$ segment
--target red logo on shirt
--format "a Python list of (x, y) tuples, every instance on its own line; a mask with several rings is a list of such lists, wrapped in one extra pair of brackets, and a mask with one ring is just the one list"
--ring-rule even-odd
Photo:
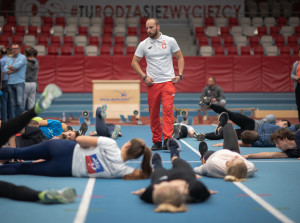
[(96, 154), (92, 154), (94, 155), (86, 156), (85, 157), (87, 170), (89, 174), (92, 174), (102, 172), (104, 171), (104, 169), (99, 160), (98, 159)]
[(162, 42), (162, 49), (166, 49), (167, 48), (166, 43), (166, 41), (164, 39)]

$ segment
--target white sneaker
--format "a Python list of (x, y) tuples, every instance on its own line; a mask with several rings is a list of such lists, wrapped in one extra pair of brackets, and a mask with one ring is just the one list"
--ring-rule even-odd
[(53, 84), (48, 84), (50, 85), (47, 85), (38, 101), (36, 102), (35, 107), (35, 111), (36, 113), (40, 113), (49, 108), (51, 104), (53, 99), (60, 97), (62, 95), (62, 91), (61, 90), (57, 85)]
[(121, 131), (121, 126), (120, 125), (116, 125), (113, 132), (112, 131), (111, 137), (112, 139), (116, 139), (119, 135), (120, 129)]

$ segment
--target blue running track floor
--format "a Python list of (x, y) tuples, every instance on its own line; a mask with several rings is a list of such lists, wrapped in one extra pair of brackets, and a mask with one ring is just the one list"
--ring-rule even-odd
[[(149, 185), (150, 180), (130, 181), (124, 181), (120, 179), (96, 179), (93, 186), (93, 179), (68, 177), (64, 178), (21, 175), (13, 176), (0, 176), (0, 179), (22, 185), (26, 185), (38, 190), (54, 188), (58, 189), (69, 186), (76, 188), (78, 196), (75, 203), (62, 205), (46, 205), (37, 203), (21, 202), (0, 198), (0, 204), (1, 222), (28, 222), (32, 223), (41, 222), (45, 223), (62, 222), (99, 222), (103, 223), (126, 222), (134, 223), (163, 222), (186, 222), (190, 223), (197, 222), (247, 222), (300, 222), (299, 202), (300, 194), (299, 186), (300, 182), (300, 161), (296, 159), (281, 159), (263, 160), (252, 160), (258, 170), (253, 178), (249, 178), (247, 182), (237, 183), (230, 183), (220, 179), (205, 177), (201, 179), (210, 189), (218, 191), (218, 194), (214, 195), (205, 203), (193, 204), (188, 205), (188, 212), (175, 214), (154, 212), (154, 205), (144, 203), (135, 195), (130, 194), (130, 192)], [(123, 137), (118, 138), (117, 142), (120, 147), (133, 137), (139, 137), (145, 140), (148, 146), (152, 146), (150, 126), (122, 126)], [(199, 142), (191, 138), (187, 138), (181, 141), (182, 150), (181, 157), (190, 163), (193, 168), (201, 164), (197, 150)], [(278, 151), (278, 148), (246, 148), (241, 148), (242, 155), (262, 151)], [(166, 168), (171, 168), (169, 152), (160, 151)], [(194, 126), (197, 132), (206, 132), (214, 130), (215, 126)], [(128, 165), (138, 168), (141, 160), (131, 160)], [(222, 147), (210, 147), (214, 144), (222, 141), (208, 141), (209, 149), (216, 150)], [(82, 197), (88, 184), (92, 187), (86, 192), (91, 192), (91, 196)], [(89, 131), (93, 131), (95, 126), (89, 126)]]

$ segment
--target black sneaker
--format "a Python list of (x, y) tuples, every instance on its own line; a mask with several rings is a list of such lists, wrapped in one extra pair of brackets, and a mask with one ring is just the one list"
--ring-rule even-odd
[(209, 106), (211, 102), (211, 99), (208, 97), (204, 97), (204, 98), (200, 100), (199, 104), (200, 106), (205, 105)]
[(163, 145), (162, 149), (164, 150), (168, 150), (169, 142), (170, 139), (165, 139)]
[(171, 160), (173, 156), (175, 156), (179, 157), (180, 152), (181, 148), (179, 143), (178, 141), (174, 139), (170, 139), (169, 141), (168, 139), (168, 149), (170, 150), (171, 156)]
[(196, 134), (195, 139), (196, 137), (197, 141), (204, 141), (205, 139), (205, 134), (199, 133), (200, 134)]
[(83, 122), (81, 125), (80, 129), (78, 131), (79, 135), (85, 135), (86, 131), (87, 133), (88, 127), (88, 126), (86, 122)]
[(152, 164), (154, 169), (160, 168), (163, 167), (162, 164), (162, 160), (161, 156), (157, 153), (155, 153), (152, 157)]
[(208, 148), (207, 143), (202, 141), (202, 143), (201, 141), (198, 148), (201, 155), (202, 160), (204, 156), (204, 155), (208, 150)]
[(218, 121), (219, 121), (218, 125), (215, 131), (215, 134), (218, 135), (220, 134), (219, 128), (222, 127), (224, 127), (227, 123), (229, 119), (228, 113), (224, 112), (222, 112), (219, 117)]
[(162, 143), (159, 141), (158, 141), (154, 143), (151, 149), (153, 151), (162, 150)]
[(180, 124), (176, 124), (174, 127), (174, 131), (172, 135), (172, 138), (179, 139), (180, 139), (180, 133), (181, 125)]

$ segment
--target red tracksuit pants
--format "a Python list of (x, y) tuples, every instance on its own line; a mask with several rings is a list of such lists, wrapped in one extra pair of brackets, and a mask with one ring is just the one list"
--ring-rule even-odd
[[(154, 84), (151, 86), (147, 87), (147, 92), (149, 109), (150, 119), (150, 123), (152, 135), (152, 139), (153, 143), (158, 142), (156, 141), (161, 141), (163, 134), (163, 140), (172, 138), (172, 134), (174, 129), (174, 120), (173, 105), (175, 94), (175, 86), (170, 80), (169, 82)], [(161, 102), (163, 107), (163, 127), (161, 127), (160, 116), (160, 108)]]

